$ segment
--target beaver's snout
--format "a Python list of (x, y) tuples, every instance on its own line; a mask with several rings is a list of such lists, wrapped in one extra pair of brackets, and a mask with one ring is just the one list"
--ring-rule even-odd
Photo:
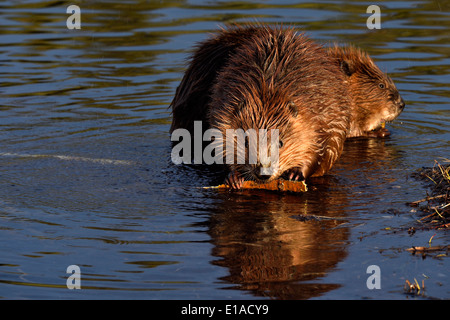
[(394, 93), (396, 94), (391, 95), (391, 100), (395, 106), (396, 107), (400, 110), (400, 112), (404, 109), (405, 105), (405, 103), (404, 101), (398, 92)]
[(395, 101), (396, 106), (401, 110), (403, 110), (405, 106), (405, 103), (403, 99), (399, 96), (398, 98), (400, 98)]
[(252, 171), (253, 175), (257, 180), (266, 181), (270, 180), (273, 176), (273, 173), (268, 166), (264, 166), (263, 164), (258, 164), (260, 165), (255, 166)]
[(255, 177), (259, 180), (267, 181), (268, 180), (273, 176), (271, 175), (261, 174), (260, 170), (258, 169), (256, 169), (254, 173)]

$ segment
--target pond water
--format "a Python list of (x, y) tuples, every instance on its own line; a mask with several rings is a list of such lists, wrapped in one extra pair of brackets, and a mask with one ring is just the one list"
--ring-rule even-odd
[[(410, 177), (412, 172), (450, 157), (450, 123), (449, 64), (450, 5), (448, 1), (378, 1), (381, 9), (381, 29), (369, 30), (366, 26), (368, 2), (224, 1), (45, 1), (1, 1), (0, 33), (0, 297), (8, 299), (257, 299), (407, 299), (450, 298), (449, 260), (445, 254), (423, 257), (405, 251), (412, 246), (426, 246), (433, 235), (432, 245), (446, 245), (449, 241), (449, 232), (424, 229), (416, 221), (422, 215), (404, 203), (424, 198), (427, 191), (423, 183)], [(386, 139), (359, 139), (346, 142), (343, 156), (327, 176), (309, 182), (310, 191), (300, 195), (265, 192), (221, 192), (199, 188), (217, 183), (219, 179), (213, 170), (175, 165), (170, 161), (171, 148), (169, 131), (171, 116), (168, 107), (186, 67), (186, 61), (194, 44), (225, 23), (255, 21), (293, 25), (320, 42), (350, 42), (367, 50), (382, 69), (391, 75), (407, 105), (401, 116), (387, 127), (393, 135)], [(81, 29), (68, 30), (66, 8), (72, 4), (81, 7)], [(78, 265), (81, 273), (81, 290), (69, 290), (66, 285), (69, 265)], [(405, 280), (425, 282), (423, 295), (406, 295), (403, 288)], [(370, 265), (379, 266), (381, 288), (370, 290), (367, 285)], [(416, 233), (407, 232), (412, 225), (416, 227)]]

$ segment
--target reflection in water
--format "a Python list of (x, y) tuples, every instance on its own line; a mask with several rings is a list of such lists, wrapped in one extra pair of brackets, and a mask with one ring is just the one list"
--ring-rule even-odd
[[(340, 225), (346, 222), (339, 217), (328, 216), (327, 208), (331, 207), (327, 200), (311, 203), (307, 197), (288, 195), (280, 195), (260, 192), (260, 194), (242, 194), (229, 196), (211, 217), (209, 233), (215, 246), (212, 255), (221, 258), (213, 263), (229, 269), (230, 274), (222, 279), (236, 285), (240, 289), (250, 291), (256, 295), (282, 299), (304, 299), (320, 295), (324, 292), (337, 288), (338, 284), (323, 284), (303, 283), (321, 277), (334, 268), (346, 255), (345, 243), (348, 237), (348, 230)], [(320, 212), (320, 217), (311, 216), (311, 211)]]

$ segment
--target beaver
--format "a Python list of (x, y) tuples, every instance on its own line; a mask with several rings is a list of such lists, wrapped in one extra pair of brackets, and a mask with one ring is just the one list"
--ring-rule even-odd
[[(277, 151), (272, 144), (268, 148), (268, 155), (278, 152), (277, 165), (269, 173), (261, 171), (268, 165), (258, 156), (256, 163), (243, 163), (235, 161), (227, 164), (229, 172), (225, 182), (233, 188), (240, 188), (244, 180), (265, 182), (281, 177), (292, 180), (303, 180), (324, 174), (329, 171), (342, 152), (345, 138), (364, 136), (383, 136), (388, 135), (382, 124), (395, 119), (403, 109), (405, 105), (391, 79), (377, 67), (366, 53), (354, 47), (332, 47), (327, 49), (313, 41), (303, 33), (297, 33), (293, 28), (273, 27), (262, 25), (233, 25), (222, 29), (213, 36), (198, 45), (171, 104), (173, 117), (170, 133), (181, 127), (194, 133), (194, 121), (202, 121), (203, 129), (216, 129), (225, 137), (228, 129), (266, 129), (268, 138), (272, 133), (271, 129), (277, 129), (278, 137)], [(248, 136), (244, 149), (247, 161), (250, 152), (248, 140), (257, 138)], [(223, 143), (226, 150), (225, 142), (219, 139), (215, 143)]]
[(335, 46), (327, 48), (328, 54), (334, 59), (334, 63), (339, 65), (344, 75), (346, 84), (348, 85), (348, 93), (351, 99), (351, 118), (350, 127), (347, 134), (347, 138), (365, 136), (374, 136), (383, 137), (389, 135), (389, 132), (383, 127), (385, 122), (390, 122), (396, 119), (406, 105), (401, 97), (392, 79), (380, 70), (366, 52), (358, 48), (351, 46), (341, 47)]

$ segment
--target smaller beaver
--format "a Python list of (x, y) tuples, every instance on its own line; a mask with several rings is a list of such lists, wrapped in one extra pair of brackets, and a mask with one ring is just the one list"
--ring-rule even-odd
[[(225, 183), (234, 188), (240, 188), (244, 180), (267, 182), (282, 176), (291, 180), (301, 180), (322, 175), (329, 171), (342, 152), (345, 138), (362, 136), (384, 136), (388, 133), (381, 124), (395, 119), (403, 109), (405, 105), (391, 79), (378, 68), (366, 53), (353, 47), (332, 47), (327, 49), (289, 28), (250, 25), (246, 26), (230, 26), (199, 45), (171, 103), (173, 116), (171, 132), (181, 127), (194, 133), (194, 121), (203, 121), (203, 130), (215, 129), (222, 133), (224, 140), (215, 142), (224, 144), (222, 149), (226, 149), (225, 137), (228, 129), (256, 130), (254, 137), (248, 136), (244, 146), (245, 162), (227, 163), (229, 173)], [(278, 152), (277, 166), (269, 173), (261, 171), (267, 166), (258, 155), (256, 163), (249, 163), (251, 140), (259, 139), (258, 135), (259, 129), (271, 130), (277, 129), (279, 142), (276, 149), (268, 146), (268, 155)]]
[(351, 118), (350, 127), (346, 138), (365, 136), (374, 136), (383, 137), (389, 135), (388, 130), (381, 127), (386, 122), (390, 122), (397, 118), (405, 106), (405, 104), (391, 78), (380, 70), (366, 52), (352, 46), (342, 47), (335, 46), (327, 48), (328, 55), (335, 59), (335, 63), (339, 65), (341, 70), (345, 76), (345, 81), (348, 86), (348, 93), (351, 100)]

